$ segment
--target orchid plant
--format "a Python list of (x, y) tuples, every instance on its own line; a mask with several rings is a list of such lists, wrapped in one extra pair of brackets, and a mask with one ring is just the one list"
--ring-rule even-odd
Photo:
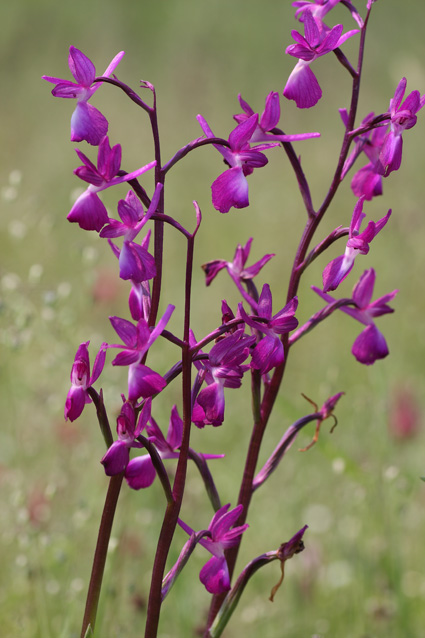
[[(383, 193), (383, 181), (401, 166), (403, 133), (414, 126), (425, 99), (416, 89), (405, 97), (407, 81), (402, 77), (386, 110), (376, 116), (373, 111), (356, 124), (366, 34), (374, 0), (368, 0), (363, 17), (350, 0), (293, 1), (296, 17), (305, 32), (291, 31), (295, 43), (288, 46), (285, 53), (299, 59), (282, 92), (301, 109), (315, 107), (323, 93), (310, 66), (318, 58), (333, 52), (351, 80), (350, 108), (339, 108), (343, 127), (341, 148), (327, 193), (321, 205), (314, 206), (309, 183), (293, 144), (321, 136), (318, 132), (286, 134), (278, 127), (281, 118), (280, 93), (272, 90), (265, 98), (265, 107), (260, 115), (239, 95), (240, 112), (233, 116), (237, 124), (227, 137), (216, 137), (203, 115), (196, 116), (203, 135), (192, 140), (163, 163), (158, 124), (157, 95), (151, 82), (141, 82), (142, 97), (114, 74), (125, 53), (118, 53), (100, 77), (89, 57), (71, 45), (68, 62), (74, 81), (44, 75), (44, 79), (54, 84), (53, 96), (78, 100), (71, 121), (71, 140), (97, 147), (97, 164), (76, 148), (81, 165), (73, 172), (89, 185), (72, 206), (67, 219), (107, 240), (118, 263), (117, 276), (129, 284), (129, 317), (109, 317), (120, 343), (102, 343), (90, 372), (89, 340), (78, 345), (71, 373), (71, 386), (65, 404), (65, 419), (75, 421), (89, 403), (93, 403), (107, 449), (100, 462), (109, 482), (92, 570), (81, 634), (82, 638), (93, 635), (109, 539), (123, 478), (132, 490), (149, 489), (157, 475), (163, 488), (165, 512), (154, 559), (144, 636), (156, 638), (163, 604), (198, 544), (211, 554), (200, 573), (200, 581), (213, 598), (204, 631), (205, 638), (220, 637), (249, 579), (261, 567), (276, 560), (283, 564), (304, 548), (303, 539), (309, 522), (299, 521), (299, 530), (277, 549), (260, 554), (236, 574), (238, 550), (249, 525), (256, 526), (250, 510), (252, 495), (274, 472), (304, 426), (317, 423), (312, 443), (316, 442), (322, 422), (331, 417), (343, 393), (338, 389), (319, 406), (290, 425), (262, 469), (257, 468), (262, 440), (285, 373), (288, 357), (296, 342), (339, 309), (364, 325), (351, 350), (357, 361), (368, 366), (390, 354), (386, 341), (374, 319), (391, 312), (396, 289), (372, 302), (376, 274), (371, 266), (362, 273), (349, 298), (329, 295), (354, 273), (356, 256), (368, 254), (373, 240), (389, 223), (391, 211), (361, 230), (368, 201)], [(212, 206), (222, 214), (249, 206), (249, 177), (255, 169), (267, 167), (273, 147), (281, 147), (294, 170), (305, 211), (305, 224), (288, 278), (285, 307), (273, 306), (271, 286), (266, 282), (259, 292), (255, 280), (275, 255), (269, 254), (247, 266), (253, 237), (238, 245), (232, 262), (219, 258), (202, 265), (208, 287), (222, 269), (234, 282), (241, 300), (234, 312), (225, 299), (221, 306), (222, 323), (208, 334), (196, 335), (191, 324), (192, 286), (195, 240), (202, 227), (201, 207), (208, 208), (209, 200), (194, 204), (193, 229), (186, 228), (174, 217), (172, 204), (165, 206), (165, 176), (183, 157), (208, 144), (222, 155), (226, 167), (211, 183)], [(220, 427), (226, 420), (225, 403), (249, 376), (252, 392), (251, 428), (247, 428), (249, 444), (236, 503), (223, 505), (209, 463), (218, 473), (221, 455), (198, 453), (190, 447), (191, 428)], [(120, 89), (148, 118), (155, 148), (153, 161), (135, 170), (121, 170), (121, 145), (110, 146), (107, 118), (88, 102), (107, 85)], [(186, 275), (182, 286), (183, 332), (180, 336), (167, 329), (175, 308), (161, 297), (165, 231), (180, 233), (186, 240)], [(336, 242), (347, 238), (339, 256), (323, 266), (322, 287), (311, 281), (313, 290), (326, 304), (301, 326), (296, 315), (302, 300), (298, 298), (299, 284), (311, 263)], [(324, 238), (317, 237), (319, 226), (342, 183), (363, 152), (370, 162), (357, 171), (351, 181), (354, 209), (348, 226), (341, 225)], [(197, 532), (184, 503), (187, 467), (191, 460), (199, 471), (212, 507), (211, 519)], [(114, 441), (106, 399), (98, 384), (111, 349), (117, 351), (110, 364), (128, 368), (128, 382), (122, 391)], [(181, 383), (181, 404), (169, 406), (170, 421), (167, 436), (154, 417), (159, 402), (164, 413), (163, 391), (170, 383)], [(176, 353), (166, 372), (146, 365), (150, 350), (160, 347), (160, 337), (172, 343)], [(126, 182), (131, 190), (117, 204), (118, 219), (111, 216), (102, 200), (102, 191)], [(174, 565), (165, 568), (178, 525), (189, 537)], [(329, 28), (326, 22), (338, 3), (347, 9), (348, 32), (342, 23)], [(348, 39), (358, 42), (357, 62), (350, 62), (341, 49)], [(341, 222), (349, 223), (350, 211), (341, 211)], [(151, 191), (143, 181), (152, 175), (155, 183)], [(177, 461), (175, 472), (170, 474), (169, 458)], [(153, 255), (148, 246), (153, 233)]]

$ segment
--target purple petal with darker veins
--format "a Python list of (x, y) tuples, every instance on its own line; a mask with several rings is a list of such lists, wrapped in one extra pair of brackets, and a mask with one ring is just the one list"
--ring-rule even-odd
[(354, 288), (352, 297), (355, 302), (359, 308), (364, 308), (368, 306), (372, 298), (376, 275), (374, 269), (372, 268), (365, 271), (361, 276), (358, 282)]
[[(319, 29), (314, 19), (311, 11), (308, 8), (304, 13), (304, 24), (305, 38), (311, 47), (317, 47), (320, 41), (320, 34)], [(340, 25), (342, 31), (342, 25)]]
[(101, 373), (103, 369), (105, 363), (106, 355), (106, 348), (107, 344), (103, 343), (96, 356), (95, 361), (93, 366), (93, 370), (92, 374), (90, 378), (89, 385), (92, 385), (97, 380)]
[(265, 374), (283, 362), (284, 358), (284, 350), (283, 345), (278, 337), (273, 337), (267, 335), (256, 346), (252, 354), (252, 361), (251, 365), (254, 369), (258, 369), (263, 374)]
[[(99, 236), (103, 238), (114, 238), (122, 236), (126, 234), (127, 230), (123, 223), (119, 222), (119, 221), (109, 217), (109, 222), (100, 232)], [(119, 251), (117, 256), (119, 257)], [(112, 244), (112, 242), (109, 243)]]
[(166, 385), (165, 379), (159, 374), (143, 364), (135, 364), (130, 366), (128, 378), (128, 396), (129, 400), (137, 400), (141, 397), (146, 398), (150, 397), (160, 392)]
[(367, 365), (371, 365), (377, 360), (385, 358), (389, 353), (388, 347), (384, 337), (374, 324), (371, 324), (364, 329), (355, 340), (352, 349), (352, 353), (359, 362)]
[(383, 191), (382, 184), (382, 176), (375, 171), (374, 164), (369, 163), (358, 171), (353, 177), (351, 183), (351, 187), (353, 192), (356, 197), (364, 196), (365, 200), (370, 201), (373, 197), (381, 195)]
[(109, 140), (107, 136), (105, 136), (99, 146), (98, 153), (98, 170), (100, 174), (104, 176), (106, 181), (110, 181), (119, 171), (121, 162), (121, 145), (117, 144), (111, 148), (109, 144)]
[(343, 30), (343, 26), (344, 25), (340, 24), (333, 27), (331, 31), (327, 34), (319, 48), (323, 54), (331, 51), (341, 44), (349, 37), (358, 31), (349, 32), (340, 38)]
[(120, 200), (118, 203), (118, 213), (124, 225), (128, 227), (133, 227), (143, 216), (143, 207), (141, 203), (133, 191), (130, 190), (127, 194), (125, 200)]
[(114, 329), (118, 335), (127, 346), (132, 347), (136, 347), (137, 343), (137, 328), (134, 324), (129, 321), (116, 316), (111, 316), (109, 319)]
[(54, 78), (46, 76), (43, 76), (42, 80), (44, 79), (50, 82), (58, 82), (57, 86), (52, 89), (52, 96), (57, 97), (68, 99), (76, 99), (81, 94), (85, 93), (86, 89), (82, 89), (79, 84), (62, 80), (58, 78)]
[(210, 594), (217, 594), (224, 593), (230, 589), (230, 579), (227, 564), (224, 555), (216, 558), (214, 555), (202, 568), (200, 574), (200, 579)]
[(155, 258), (143, 248), (133, 242), (124, 241), (122, 249), (119, 258), (120, 274), (120, 278), (124, 280), (132, 280), (138, 283), (152, 279), (156, 274)]
[(263, 318), (270, 319), (272, 315), (272, 296), (269, 284), (264, 284), (260, 296), (258, 306), (258, 312), (259, 316)]
[(91, 184), (97, 188), (102, 186), (105, 182), (104, 178), (98, 173), (97, 169), (91, 167), (86, 165), (75, 168), (74, 173), (78, 178)]
[(198, 396), (197, 401), (204, 410), (207, 423), (211, 424), (215, 426), (221, 425), (224, 419), (224, 410), (225, 404), (223, 387), (218, 383), (212, 383), (201, 391)]
[[(238, 519), (243, 509), (243, 505), (241, 504), (229, 511), (230, 504), (227, 504), (219, 509), (216, 513), (211, 522), (208, 529), (212, 532), (213, 541), (220, 541), (221, 544), (227, 536), (232, 533), (230, 530)], [(233, 531), (237, 531), (237, 535), (242, 534), (245, 529), (249, 527), (246, 525), (234, 529)], [(234, 534), (231, 538), (235, 538)]]
[[(112, 364), (114, 366), (127, 366), (138, 363), (141, 358), (140, 352), (136, 350), (130, 349), (128, 350), (126, 349), (121, 352), (113, 359)], [(109, 347), (114, 347), (113, 345)]]
[(108, 128), (108, 121), (98, 109), (84, 101), (77, 103), (76, 107), (71, 118), (71, 141), (78, 142), (85, 140), (90, 144), (96, 146), (100, 143), (103, 137), (107, 134)]
[(283, 94), (288, 99), (294, 100), (298, 108), (311, 108), (319, 101), (322, 95), (322, 91), (314, 74), (309, 67), (309, 66), (299, 61), (288, 78)]
[(133, 459), (128, 463), (125, 474), (125, 477), (129, 486), (133, 489), (137, 490), (149, 487), (153, 482), (156, 476), (156, 472), (149, 455), (144, 455)]
[(401, 135), (396, 135), (391, 131), (389, 131), (380, 153), (376, 167), (378, 173), (386, 177), (392, 172), (399, 169), (401, 164), (402, 154), (403, 140)]
[[(97, 168), (94, 164), (80, 149), (76, 148), (75, 151), (81, 161), (82, 161), (83, 165), (91, 169), (91, 170), (94, 174), (98, 174)], [(76, 173), (76, 171), (73, 172)]]
[(342, 268), (344, 260), (344, 256), (342, 255), (331, 261), (325, 268), (322, 275), (323, 281), (323, 292), (327, 292), (336, 289), (339, 285), (347, 276), (352, 269), (354, 264), (354, 258), (348, 266), (350, 267)]
[(99, 232), (108, 221), (108, 216), (107, 211), (97, 194), (87, 189), (76, 201), (67, 216), (68, 221), (78, 223), (81, 228), (85, 230), (94, 230)]
[(249, 206), (248, 189), (248, 183), (241, 167), (234, 167), (227, 170), (218, 177), (212, 185), (212, 199), (214, 207), (221, 213), (227, 213), (231, 207), (242, 208)]
[(168, 431), (167, 436), (167, 442), (173, 450), (179, 448), (182, 442), (183, 430), (183, 422), (181, 418), (178, 413), (177, 407), (174, 405), (172, 409)]
[(95, 78), (95, 67), (89, 58), (83, 54), (80, 50), (73, 46), (70, 46), (69, 53), (68, 62), (71, 73), (79, 84), (86, 87), (90, 87)]
[(248, 142), (252, 136), (258, 124), (258, 114), (254, 114), (246, 120), (241, 123), (230, 133), (229, 138), (229, 142), (231, 146), (232, 150), (240, 151)]
[(260, 124), (261, 128), (265, 131), (269, 131), (277, 126), (279, 122), (280, 116), (280, 107), (279, 94), (276, 92), (270, 92), (266, 99), (265, 109), (262, 115), (260, 120)]

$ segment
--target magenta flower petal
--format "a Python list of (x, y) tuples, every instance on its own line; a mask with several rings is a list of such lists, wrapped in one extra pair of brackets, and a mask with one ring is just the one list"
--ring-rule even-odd
[(381, 332), (377, 328), (374, 323), (364, 329), (358, 336), (355, 341), (352, 348), (352, 353), (359, 362), (367, 365), (371, 365), (377, 360), (385, 358), (390, 353), (385, 339)]
[(278, 337), (269, 336), (265, 336), (256, 346), (252, 354), (252, 358), (251, 367), (259, 370), (261, 374), (265, 374), (282, 363), (284, 359), (284, 350), (283, 345)]
[(382, 184), (382, 176), (376, 172), (374, 164), (370, 163), (356, 172), (351, 181), (351, 187), (353, 192), (356, 197), (364, 197), (365, 200), (370, 201), (373, 197), (381, 195), (383, 191)]
[(85, 389), (80, 386), (71, 386), (66, 399), (64, 412), (65, 420), (70, 420), (71, 422), (75, 420), (80, 416), (83, 411), (87, 399), (87, 395)]
[(299, 61), (291, 73), (284, 89), (283, 94), (287, 99), (294, 100), (298, 108), (311, 108), (319, 101), (322, 96), (322, 92), (319, 84), (314, 74), (306, 62)]
[(212, 201), (215, 208), (222, 213), (227, 213), (231, 207), (242, 208), (249, 206), (248, 187), (248, 183), (243, 171), (242, 167), (237, 166), (229, 169), (220, 175), (212, 184)]
[(71, 141), (75, 142), (86, 141), (92, 145), (98, 145), (107, 133), (108, 129), (108, 121), (97, 108), (83, 101), (77, 103), (76, 107), (71, 117)]
[(93, 371), (89, 382), (91, 386), (98, 378), (103, 370), (105, 362), (106, 356), (106, 350), (107, 344), (103, 343), (96, 356), (93, 367)]
[(137, 344), (137, 327), (131, 322), (125, 319), (115, 316), (113, 316), (108, 318), (112, 326), (117, 334), (127, 346), (131, 348), (135, 348)]
[(243, 149), (248, 143), (257, 127), (258, 123), (258, 115), (254, 114), (244, 121), (239, 124), (229, 135), (229, 142), (233, 151), (239, 151)]
[(156, 269), (154, 257), (146, 250), (134, 242), (124, 241), (122, 249), (119, 256), (120, 278), (124, 280), (132, 280), (139, 283), (152, 279), (156, 274)]
[(85, 230), (94, 230), (99, 232), (108, 221), (108, 216), (106, 208), (96, 193), (91, 191), (90, 187), (80, 195), (72, 207), (67, 217), (68, 221), (78, 223), (81, 228)]
[(140, 364), (133, 364), (129, 366), (128, 381), (128, 397), (130, 401), (135, 401), (141, 398), (148, 398), (160, 392), (166, 385), (165, 379), (160, 375), (147, 366)]
[(226, 560), (224, 555), (219, 557), (213, 556), (208, 561), (201, 570), (200, 575), (200, 580), (210, 594), (220, 594), (230, 590), (230, 578)]
[(121, 440), (118, 440), (113, 443), (104, 456), (101, 461), (107, 476), (113, 476), (124, 471), (129, 461), (129, 448), (125, 441)]
[[(200, 392), (197, 398), (197, 403), (194, 407), (192, 418), (193, 422), (199, 427), (202, 427), (207, 424), (218, 426), (222, 424), (224, 419), (224, 410), (225, 406), (224, 395), (224, 390), (222, 384), (218, 382), (209, 385)], [(203, 409), (202, 412), (194, 410), (197, 404)]]
[(325, 268), (322, 275), (323, 281), (323, 291), (326, 292), (336, 289), (352, 270), (354, 263), (354, 255), (352, 260), (346, 260), (343, 254), (331, 261)]
[(170, 419), (169, 426), (167, 434), (167, 442), (171, 449), (175, 450), (181, 446), (183, 433), (183, 422), (181, 418), (178, 413), (176, 405), (174, 405), (172, 409)]
[(353, 299), (360, 308), (364, 308), (368, 307), (371, 301), (374, 287), (375, 283), (376, 275), (375, 270), (372, 268), (365, 271), (361, 276), (359, 280), (353, 290)]
[(95, 78), (95, 66), (88, 57), (83, 54), (80, 50), (73, 46), (71, 46), (69, 51), (68, 62), (69, 68), (73, 76), (78, 83), (83, 86), (90, 87)]
[(270, 92), (266, 99), (265, 108), (263, 114), (261, 115), (260, 122), (261, 129), (265, 131), (270, 131), (278, 125), (280, 117), (280, 107), (279, 94), (276, 92)]
[(131, 488), (137, 490), (149, 487), (153, 482), (156, 476), (156, 471), (152, 463), (152, 461), (149, 455), (144, 455), (142, 456), (136, 457), (129, 462), (126, 468), (125, 477), (128, 484)]
[(71, 372), (71, 386), (66, 399), (64, 414), (66, 420), (68, 419), (72, 421), (76, 420), (81, 414), (86, 404), (92, 402), (87, 390), (97, 379), (102, 371), (105, 360), (105, 350), (107, 344), (103, 343), (96, 357), (92, 376), (90, 376), (90, 364), (88, 348), (89, 341), (81, 343), (77, 350)]

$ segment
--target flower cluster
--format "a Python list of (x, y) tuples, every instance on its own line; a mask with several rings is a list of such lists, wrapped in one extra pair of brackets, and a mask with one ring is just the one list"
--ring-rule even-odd
[[(281, 385), (288, 353), (302, 337), (339, 309), (363, 325), (351, 349), (357, 361), (367, 366), (389, 355), (389, 347), (375, 320), (391, 312), (396, 290), (373, 300), (376, 273), (370, 265), (361, 275), (350, 296), (330, 296), (354, 273), (357, 255), (368, 256), (384, 235), (374, 241), (391, 219), (391, 209), (378, 220), (365, 223), (367, 202), (383, 192), (383, 180), (401, 167), (403, 133), (416, 125), (418, 112), (425, 106), (425, 96), (414, 90), (405, 97), (406, 79), (400, 81), (385, 113), (370, 112), (355, 129), (366, 30), (373, 2), (368, 0), (365, 21), (349, 0), (295, 0), (295, 16), (304, 26), (304, 35), (294, 29), (286, 53), (298, 60), (283, 89), (283, 96), (302, 109), (315, 107), (323, 93), (311, 65), (332, 51), (352, 80), (351, 110), (338, 109), (344, 127), (342, 149), (330, 188), (321, 206), (315, 210), (306, 174), (293, 144), (320, 136), (319, 132), (286, 134), (280, 129), (282, 88), (268, 92), (262, 112), (257, 112), (238, 94), (240, 112), (232, 115), (236, 125), (228, 136), (216, 137), (203, 115), (196, 116), (203, 134), (177, 151), (166, 163), (162, 163), (155, 87), (147, 81), (140, 84), (152, 100), (152, 107), (113, 73), (125, 53), (118, 53), (101, 76), (97, 77), (94, 64), (78, 48), (70, 47), (68, 64), (74, 81), (43, 75), (45, 80), (54, 84), (53, 96), (76, 99), (77, 105), (71, 119), (71, 140), (97, 147), (96, 164), (77, 147), (76, 152), (81, 164), (73, 173), (87, 185), (70, 209), (68, 220), (106, 240), (118, 264), (118, 277), (129, 286), (128, 318), (114, 315), (108, 319), (120, 343), (102, 342), (90, 372), (89, 340), (79, 345), (71, 370), (71, 385), (65, 403), (65, 418), (75, 422), (92, 401), (108, 447), (100, 461), (114, 488), (124, 478), (133, 491), (149, 488), (158, 474), (167, 502), (154, 568), (146, 634), (156, 636), (160, 605), (197, 545), (203, 546), (212, 556), (200, 571), (200, 579), (217, 604), (222, 602), (213, 635), (219, 636), (248, 578), (260, 566), (278, 558), (283, 563), (303, 549), (304, 526), (276, 551), (257, 556), (242, 572), (232, 590), (232, 578), (239, 544), (246, 529), (251, 496), (273, 473), (303, 427), (316, 421), (315, 443), (321, 423), (331, 416), (343, 392), (333, 392), (320, 409), (312, 400), (315, 411), (298, 419), (286, 430), (260, 472), (256, 470), (262, 438)], [(306, 214), (304, 229), (293, 261), (286, 290), (282, 292), (283, 273), (280, 269), (278, 287), (262, 279), (274, 254), (270, 251), (249, 263), (253, 237), (237, 245), (232, 261), (215, 257), (214, 252), (202, 266), (208, 287), (222, 270), (230, 278), (236, 298), (221, 301), (221, 318), (212, 330), (197, 337), (192, 324), (194, 244), (203, 219), (197, 201), (192, 231), (175, 214), (172, 197), (164, 199), (165, 176), (183, 157), (202, 146), (213, 146), (227, 166), (211, 183), (212, 207), (222, 213), (249, 207), (249, 177), (256, 169), (265, 168), (280, 149), (285, 152), (295, 173)], [(218, 430), (229, 420), (226, 405), (228, 389), (237, 390), (244, 384), (251, 387), (253, 421), (237, 506), (223, 505), (208, 464), (225, 454), (197, 453), (191, 446), (191, 432), (203, 438), (206, 425)], [(132, 171), (123, 170), (121, 145), (110, 143), (108, 119), (89, 102), (101, 86), (117, 85), (150, 119), (155, 159)], [(163, 279), (167, 273), (163, 235), (176, 231), (186, 246), (183, 300), (179, 309), (163, 300)], [(190, 460), (199, 472), (215, 513), (209, 525), (196, 532), (188, 525), (183, 498)], [(322, 287), (310, 286), (325, 303), (307, 322), (299, 321), (304, 311), (300, 282), (311, 263), (344, 236), (345, 245), (322, 263)], [(120, 398), (115, 441), (110, 429), (104, 392), (95, 390), (110, 351), (116, 351), (110, 365), (128, 372)], [(350, 169), (364, 153), (368, 161), (353, 176), (351, 186), (355, 201), (341, 209), (337, 227), (314, 246), (317, 229)], [(189, 535), (178, 559), (161, 584), (165, 564), (177, 524)], [(329, 26), (323, 21), (339, 3), (359, 28), (345, 30), (343, 23)], [(116, 204), (116, 215), (105, 207), (101, 193), (125, 182), (129, 190)], [(359, 56), (356, 70), (340, 49), (346, 41), (359, 34)], [(168, 407), (169, 387), (178, 377), (181, 382), (181, 402), (174, 396)], [(158, 352), (160, 336), (172, 354), (171, 366)], [(160, 427), (164, 414), (170, 415), (167, 435)], [(107, 503), (105, 517), (113, 516), (116, 504)], [(183, 333), (176, 332), (180, 309), (183, 317)], [(147, 175), (154, 178), (149, 188), (143, 181)], [(154, 251), (148, 249), (153, 235)], [(215, 311), (208, 309), (211, 322)], [(82, 636), (91, 628), (85, 624)], [(92, 589), (101, 589), (98, 581)]]

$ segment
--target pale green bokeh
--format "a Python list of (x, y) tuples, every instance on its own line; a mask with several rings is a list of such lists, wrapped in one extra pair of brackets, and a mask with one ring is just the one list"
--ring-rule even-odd
[[(74, 189), (81, 186), (71, 172), (78, 162), (68, 138), (73, 102), (53, 99), (42, 74), (68, 78), (67, 55), (71, 43), (86, 52), (101, 72), (120, 49), (127, 52), (116, 73), (136, 89), (139, 78), (153, 82), (157, 87), (164, 158), (201, 133), (195, 115), (202, 112), (217, 135), (228, 136), (239, 93), (259, 111), (269, 90), (281, 91), (294, 62), (283, 54), (295, 25), (290, 1), (272, 0), (117, 2), (63, 2), (20, 0), (0, 7), (2, 145), (0, 164), (1, 301), (0, 558), (0, 628), (4, 637), (77, 637), (106, 481), (99, 462), (104, 448), (89, 409), (75, 425), (63, 424), (63, 407), (73, 355), (79, 343), (90, 339), (94, 350), (102, 341), (115, 339), (106, 316), (126, 313), (127, 286), (111, 290), (116, 264), (107, 246), (65, 221)], [(278, 546), (307, 522), (306, 551), (288, 564), (285, 582), (273, 605), (267, 599), (280, 573), (273, 566), (255, 575), (226, 635), (269, 638), (318, 636), (325, 638), (420, 638), (425, 624), (424, 487), (418, 476), (425, 474), (424, 434), (400, 444), (388, 435), (388, 420), (399, 389), (412, 391), (423, 411), (424, 361), (424, 125), (422, 112), (417, 127), (405, 134), (403, 168), (384, 182), (384, 195), (364, 208), (371, 219), (379, 219), (392, 206), (394, 215), (365, 258), (360, 257), (344, 295), (365, 267), (377, 270), (377, 296), (399, 287), (394, 314), (379, 322), (390, 346), (391, 357), (368, 368), (359, 365), (348, 352), (359, 328), (346, 315), (336, 316), (306, 337), (292, 353), (285, 382), (264, 445), (263, 462), (287, 426), (310, 409), (300, 396), (301, 391), (321, 403), (329, 394), (346, 390), (337, 410), (339, 425), (330, 438), (326, 425), (317, 446), (301, 456), (294, 447), (264, 489), (256, 494), (240, 562)], [(235, 308), (238, 296), (223, 274), (206, 290), (199, 264), (214, 258), (231, 258), (236, 244), (254, 236), (253, 261), (269, 251), (277, 254), (259, 278), (273, 283), (276, 311), (283, 305), (286, 283), (295, 245), (304, 223), (304, 213), (284, 155), (250, 177), (251, 208), (222, 216), (212, 209), (209, 186), (222, 167), (218, 154), (208, 147), (184, 159), (169, 178), (167, 197), (168, 212), (189, 226), (195, 222), (191, 200), (198, 199), (204, 215), (196, 251), (194, 328), (199, 336), (218, 325), (222, 297)], [(163, 513), (158, 483), (141, 494), (125, 490), (118, 513), (99, 622), (99, 637), (141, 635), (155, 539)], [(384, 111), (401, 76), (408, 77), (408, 90), (425, 90), (424, 3), (378, 0), (370, 26), (359, 115)], [(322, 139), (297, 144), (317, 204), (326, 192), (340, 142), (341, 127), (337, 109), (347, 105), (348, 77), (331, 56), (314, 65), (325, 96), (316, 108), (304, 113), (285, 101), (281, 125), (289, 132), (320, 130)], [(225, 426), (193, 433), (193, 447), (202, 451), (227, 452), (226, 460), (210, 463), (225, 502), (234, 503), (250, 425), (249, 390), (247, 383), (239, 394), (228, 390)], [(110, 119), (110, 141), (123, 143), (123, 164), (129, 171), (151, 160), (152, 146), (145, 116), (119, 92), (105, 85), (94, 102)], [(160, 637), (186, 638), (203, 619), (209, 598), (197, 579), (205, 554), (198, 550), (165, 604)], [(164, 302), (177, 305), (173, 328), (180, 330), (184, 243), (167, 234)], [(207, 526), (210, 515), (198, 477), (191, 467), (184, 513), (192, 526)], [(347, 185), (342, 188), (318, 236), (349, 220), (354, 200)], [(326, 256), (312, 266), (301, 289), (300, 320), (306, 319), (319, 305), (308, 285), (319, 283)], [(108, 368), (102, 382), (112, 412), (118, 408), (124, 373)], [(178, 400), (178, 388), (171, 387), (165, 396), (161, 425), (167, 425), (169, 404)], [(96, 301), (93, 288), (102, 274), (111, 298)], [(163, 370), (175, 353), (169, 348), (153, 356)], [(179, 532), (170, 559), (176, 559), (185, 534)], [(345, 11), (338, 7), (334, 18), (352, 24)], [(105, 193), (105, 200), (113, 211), (117, 193)], [(344, 50), (353, 56), (356, 44), (349, 41)]]

